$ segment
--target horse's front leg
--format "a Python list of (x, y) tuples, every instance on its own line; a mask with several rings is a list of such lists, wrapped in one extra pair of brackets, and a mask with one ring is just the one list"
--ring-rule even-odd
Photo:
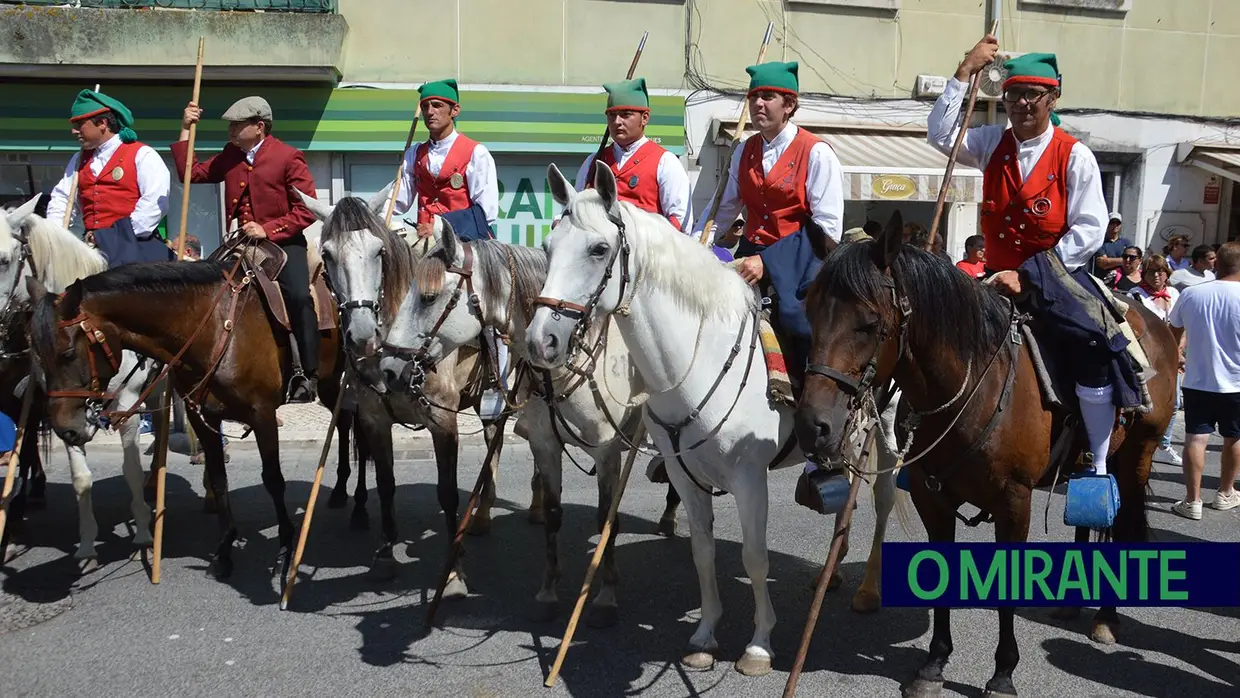
[(876, 512), (876, 526), (869, 557), (867, 561), (864, 580), (853, 598), (851, 605), (852, 610), (859, 613), (871, 613), (881, 608), (881, 551), (890, 514), (895, 506), (899, 494), (896, 485), (896, 474), (893, 470), (898, 460), (898, 445), (895, 435), (895, 423), (898, 400), (892, 399), (886, 411), (879, 415), (879, 431), (874, 443), (876, 451), (876, 468), (881, 474), (876, 476), (873, 490)]
[(282, 586), (292, 559), (295, 527), (291, 519), (285, 499), (286, 482), (281, 470), (279, 446), (279, 436), (274, 407), (260, 408), (256, 412), (253, 427), (256, 443), (260, 454), (262, 469), (262, 481), (266, 490), (271, 498), (276, 512), (280, 550), (272, 569), (272, 574), (280, 574)]
[[(130, 492), (131, 499), (130, 506), (135, 525), (134, 545), (147, 546), (153, 543), (151, 526), (152, 512), (145, 500), (144, 493), (145, 473), (143, 469), (139, 444), (140, 419), (137, 414), (120, 426), (120, 432), (123, 455), (123, 475)], [(136, 393), (130, 401), (121, 400), (122, 409), (129, 409), (136, 401)]]
[[(475, 536), (485, 536), (490, 534), (492, 522), (492, 509), (496, 500), (499, 461), (503, 446), (502, 440), (503, 434), (498, 422), (485, 423), (484, 430), (487, 445), (494, 444), (493, 448), (488, 448), (487, 461), (483, 464), (485, 475), (484, 483), (477, 510), (471, 518), (468, 533)], [(502, 439), (499, 443), (495, 443), (496, 438)]]
[(360, 499), (355, 493), (355, 502), (351, 526), (356, 529), (359, 516), (366, 519), (368, 527), (368, 516), (365, 509), (366, 497), (364, 490), (365, 480), (364, 476), (366, 459), (373, 461), (376, 485), (381, 511), (381, 541), (373, 557), (369, 575), (373, 581), (389, 581), (397, 575), (397, 564), (393, 552), (398, 536), (394, 510), (395, 479), (392, 429), (393, 423), (385, 409), (373, 409), (358, 413), (359, 453), (358, 470)]
[[(437, 496), (444, 519), (447, 543), (445, 553), (451, 557), (459, 522), (458, 512), (460, 500), (457, 477), (459, 440), (456, 414), (437, 409), (427, 424), (431, 432), (436, 458), (438, 479), (437, 484)], [(465, 579), (463, 558), (465, 554), (463, 541), (462, 546), (444, 591), (444, 598), (465, 598), (468, 594), (468, 587)]]
[[(1078, 606), (1066, 606), (1053, 609), (1049, 614), (1053, 619), (1067, 621), (1075, 620), (1081, 615), (1082, 607)], [(1080, 544), (1084, 544), (1089, 542), (1091, 530), (1084, 527), (1075, 527), (1074, 542)]]
[(698, 577), (701, 602), (701, 614), (697, 629), (690, 639), (690, 650), (681, 660), (684, 665), (692, 669), (701, 670), (713, 669), (714, 653), (718, 646), (714, 633), (717, 624), (722, 615), (722, 609), (715, 564), (715, 543), (713, 535), (713, 503), (711, 495), (694, 485), (687, 475), (678, 459), (674, 455), (667, 463), (667, 474), (673, 485), (681, 496), (690, 527), (690, 537), (692, 553)]
[[(933, 632), (927, 659), (919, 669), (914, 680), (905, 686), (902, 691), (904, 698), (928, 698), (940, 695), (944, 683), (943, 670), (953, 650), (950, 619), (950, 607), (934, 607), (933, 612)], [(931, 493), (926, 489), (923, 477), (918, 470), (911, 473), (913, 501), (927, 531), (929, 542), (950, 543), (955, 539), (955, 510), (942, 492)]]
[(347, 505), (348, 497), (348, 480), (351, 474), (350, 461), (350, 437), (354, 420), (353, 413), (342, 409), (339, 414), (337, 423), (338, 439), (338, 452), (337, 481), (331, 492), (327, 503), (328, 509), (341, 509)]
[(71, 446), (66, 443), (66, 451), (69, 462), (72, 481), (78, 505), (79, 523), (79, 545), (74, 555), (76, 560), (87, 560), (96, 558), (95, 542), (98, 534), (98, 526), (94, 515), (92, 499), (93, 475), (88, 466), (84, 446)]
[(205, 466), (205, 475), (208, 481), (207, 493), (214, 493), (214, 508), (221, 533), (221, 538), (207, 571), (208, 575), (221, 579), (230, 577), (233, 570), (232, 549), (237, 533), (232, 513), (222, 440), (219, 435), (221, 426), (218, 418), (207, 423), (197, 410), (186, 410), (186, 417), (197, 436), (203, 451)]
[[(1012, 677), (1019, 660), (1019, 650), (1014, 631), (1014, 607), (1007, 606), (998, 608), (999, 626), (999, 640), (995, 654), (995, 671), (985, 688), (984, 698), (1018, 695)], [(995, 517), (995, 538), (997, 543), (1021, 543), (1027, 540), (1030, 516), (1032, 491), (1019, 485), (1009, 484), (1003, 511), (1010, 514)]]
[[(588, 625), (599, 628), (614, 626), (618, 620), (618, 603), (616, 592), (620, 578), (615, 555), (616, 540), (620, 532), (619, 517), (617, 513), (601, 562), (602, 577), (600, 590), (592, 602), (587, 620)], [(600, 534), (604, 526), (619, 482), (621, 452), (620, 439), (615, 439), (604, 449), (599, 449), (595, 456), (598, 490), (597, 526)]]
[(769, 568), (769, 556), (767, 544), (767, 527), (769, 502), (765, 467), (760, 464), (742, 471), (733, 488), (743, 535), (743, 562), (753, 590), (755, 605), (755, 625), (754, 634), (742, 657), (736, 664), (737, 671), (748, 676), (761, 676), (770, 672), (773, 653), (770, 642), (770, 637), (776, 618), (767, 583)]
[(535, 466), (536, 483), (540, 490), (539, 499), (541, 504), (539, 508), (543, 518), (545, 546), (545, 562), (542, 583), (536, 597), (535, 622), (550, 622), (558, 611), (558, 584), (562, 575), (559, 559), (558, 543), (563, 520), (562, 495), (563, 454), (552, 432), (548, 421), (532, 418), (529, 443)]

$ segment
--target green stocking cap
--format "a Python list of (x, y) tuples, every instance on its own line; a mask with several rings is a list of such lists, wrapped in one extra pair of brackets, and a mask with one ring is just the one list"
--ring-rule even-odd
[(748, 93), (751, 94), (756, 91), (767, 90), (788, 93), (794, 95), (799, 94), (798, 63), (794, 62), (770, 62), (749, 66), (746, 70), (751, 77)]
[(109, 96), (87, 89), (80, 92), (72, 105), (70, 121), (75, 122), (112, 112), (121, 128), (118, 134), (123, 142), (128, 143), (137, 141), (137, 135), (132, 128), (133, 122), (133, 116), (129, 109), (121, 102)]
[(455, 79), (445, 79), (426, 83), (419, 88), (420, 97), (420, 101), (435, 98), (450, 102), (459, 105), (460, 101), (457, 83)]
[(603, 88), (608, 92), (607, 112), (618, 110), (649, 111), (649, 99), (646, 82), (643, 76), (636, 79), (603, 84)]

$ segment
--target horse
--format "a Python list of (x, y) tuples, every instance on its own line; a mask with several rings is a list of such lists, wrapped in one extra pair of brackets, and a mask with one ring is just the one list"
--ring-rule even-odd
[[(561, 494), (564, 450), (569, 443), (588, 452), (598, 477), (598, 527), (602, 528), (618, 480), (624, 433), (632, 433), (641, 408), (641, 387), (632, 372), (628, 350), (618, 332), (612, 329), (605, 338), (587, 337), (597, 350), (591, 360), (551, 372), (517, 371), (519, 394), (525, 398), (514, 431), (528, 441), (541, 487), (546, 555), (542, 586), (535, 596), (538, 620), (552, 620), (558, 603), (557, 585), (561, 577), (558, 543), (562, 520)], [(416, 262), (417, 292), (406, 295), (389, 327), (381, 367), (390, 390), (401, 391), (417, 361), (434, 363), (478, 338), (487, 327), (509, 338), (518, 361), (526, 362), (524, 334), (531, 306), (546, 280), (547, 258), (544, 250), (490, 240), (461, 242), (446, 221), (436, 218), (440, 244), (425, 257)], [(614, 558), (615, 534), (609, 540), (602, 559), (602, 586), (592, 605), (587, 621), (596, 627), (615, 624), (619, 575)], [(477, 298), (477, 302), (459, 302), (462, 297)]]
[[(288, 334), (275, 331), (260, 291), (241, 268), (229, 261), (127, 264), (75, 281), (57, 300), (36, 277), (27, 281), (33, 307), (32, 342), (47, 380), (49, 418), (57, 434), (71, 446), (84, 445), (92, 432), (89, 415), (93, 405), (109, 397), (100, 388), (124, 372), (113, 358), (126, 349), (172, 365), (168, 374), (187, 404), (186, 416), (203, 446), (210, 491), (214, 492), (221, 537), (206, 572), (222, 580), (233, 572), (232, 547), (238, 535), (230, 502), (220, 426), (223, 419), (245, 424), (253, 430), (262, 463), (262, 479), (276, 509), (280, 549), (274, 569), (287, 576), (295, 530), (284, 499), (285, 482), (280, 467), (276, 408), (282, 404), (291, 351)], [(320, 400), (329, 405), (335, 403), (343, 367), (339, 350), (339, 331), (322, 332)]]
[[(901, 219), (897, 211), (879, 239), (841, 246), (827, 258), (806, 299), (814, 336), (809, 373), (796, 419), (802, 448), (821, 457), (833, 457), (845, 436), (845, 425), (857, 395), (893, 377), (905, 396), (901, 422), (913, 428), (909, 475), (912, 498), (932, 542), (953, 542), (958, 507), (966, 501), (994, 517), (995, 540), (1004, 544), (1027, 540), (1033, 488), (1052, 475), (1052, 444), (1064, 415), (1045, 407), (1028, 342), (1020, 342), (1015, 307), (994, 289), (960, 273), (946, 258), (900, 242)], [(1117, 540), (1146, 541), (1145, 497), (1152, 456), (1172, 414), (1178, 356), (1170, 330), (1139, 304), (1131, 304), (1127, 314), (1156, 373), (1147, 383), (1152, 409), (1116, 429), (1107, 463), (1118, 482), (1122, 502), (1110, 533)], [(949, 608), (935, 608), (929, 655), (905, 695), (937, 695), (943, 683), (943, 669), (952, 651)], [(986, 695), (1016, 695), (1011, 675), (1020, 657), (1013, 629), (1014, 608), (998, 608), (1000, 634), (994, 676), (987, 682)], [(1115, 608), (1101, 608), (1094, 619), (1093, 639), (1114, 643)], [(1074, 463), (1083, 443), (1078, 439), (1058, 462)], [(1078, 529), (1077, 542), (1087, 542), (1089, 531)]]
[[(711, 669), (717, 645), (714, 632), (722, 613), (714, 557), (712, 486), (723, 488), (734, 495), (743, 533), (743, 562), (753, 590), (756, 609), (754, 634), (736, 668), (750, 677), (770, 672), (773, 652), (769, 638), (776, 619), (767, 586), (768, 470), (802, 462), (793, 431), (793, 410), (768, 400), (766, 366), (758, 338), (759, 301), (755, 291), (705, 247), (677, 231), (666, 219), (618, 200), (614, 175), (606, 166), (596, 167), (594, 189), (578, 194), (553, 164), (548, 171), (552, 194), (566, 212), (546, 243), (549, 261), (547, 277), (525, 336), (531, 363), (543, 369), (560, 369), (579, 348), (583, 329), (596, 320), (615, 322), (648, 393), (643, 420), (666, 463), (666, 470), (686, 509), (701, 595), (701, 618), (682, 662), (692, 669)], [(884, 525), (895, 500), (894, 474), (888, 473), (875, 490), (880, 522), (863, 589), (877, 597), (878, 552)], [(895, 458), (879, 440), (880, 462), (891, 466)]]
[[(387, 200), (387, 188), (368, 202), (349, 196), (334, 206), (303, 196), (306, 205), (323, 224), (321, 254), (342, 313), (343, 344), (358, 405), (358, 422), (372, 448), (381, 507), (382, 539), (371, 566), (371, 577), (381, 582), (396, 575), (396, 563), (392, 550), (398, 539), (393, 504), (395, 486), (391, 429), (395, 423), (424, 425), (431, 433), (438, 470), (437, 496), (444, 516), (449, 550), (458, 526), (459, 491), (457, 485), (457, 465), (459, 445), (458, 411), (478, 405), (477, 376), (484, 365), (475, 349), (447, 354), (433, 372), (426, 374), (417, 394), (389, 392), (378, 370), (379, 348), (402, 300), (413, 286), (422, 287), (414, 275), (414, 251), (398, 231), (391, 230), (377, 215)], [(486, 465), (491, 478), (477, 514), (471, 520), (470, 534), (489, 534), (494, 498), (494, 481), (502, 444), (497, 443)], [(462, 561), (459, 557), (445, 591), (445, 597), (458, 598), (469, 594)], [(499, 437), (496, 423), (483, 426), (489, 443)]]
[[(0, 291), (5, 314), (13, 314), (30, 303), (26, 279), (37, 279), (50, 293), (61, 293), (71, 283), (106, 269), (106, 260), (93, 248), (61, 226), (34, 213), (39, 200), (37, 196), (0, 219)], [(78, 505), (79, 527), (79, 544), (73, 555), (83, 572), (93, 567), (96, 559), (95, 540), (99, 532), (92, 502), (93, 475), (86, 461), (85, 445), (94, 435), (94, 425), (87, 431), (83, 430), (75, 439), (63, 439)], [(139, 423), (130, 419), (119, 426), (123, 457), (123, 474), (130, 491), (130, 506), (135, 526), (133, 542), (137, 547), (152, 544), (150, 509), (143, 498), (143, 476), (138, 439)], [(118, 410), (131, 410), (137, 406), (142, 389), (154, 372), (151, 365), (131, 351), (124, 351), (114, 374), (108, 380), (106, 389)], [(32, 405), (29, 432), (43, 420), (46, 408), (46, 396), (36, 381), (29, 381), (25, 388), (39, 390)], [(30, 374), (30, 360), (24, 356), (8, 372)], [(24, 335), (30, 321), (24, 320), (20, 331)], [(29, 452), (23, 447), (23, 469)], [(25, 444), (35, 445), (38, 440), (27, 438)]]

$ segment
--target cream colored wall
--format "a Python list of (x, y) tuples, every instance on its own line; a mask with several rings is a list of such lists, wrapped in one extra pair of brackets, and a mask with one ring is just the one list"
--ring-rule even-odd
[[(714, 85), (735, 90), (745, 84), (744, 67), (753, 62), (767, 21), (776, 23), (767, 60), (799, 60), (803, 90), (852, 96), (909, 97), (918, 74), (948, 75), (985, 29), (986, 0), (899, 0), (899, 11), (852, 6), (867, 3), (797, 0), (339, 0), (340, 10), (350, 25), (345, 54), (344, 80), (411, 83), (452, 74), (465, 83), (486, 83), (594, 85), (622, 76), (643, 29), (652, 32), (639, 70), (654, 88), (685, 88), (686, 18), (692, 8), (691, 37), (695, 69)], [(1134, 0), (1126, 13), (1088, 12), (1029, 4), (1023, 0), (1002, 0), (1001, 31), (1005, 50), (1057, 52), (1066, 84), (1061, 106), (1223, 116), (1240, 113), (1240, 91), (1227, 89), (1231, 68), (1240, 52), (1240, 0)]]

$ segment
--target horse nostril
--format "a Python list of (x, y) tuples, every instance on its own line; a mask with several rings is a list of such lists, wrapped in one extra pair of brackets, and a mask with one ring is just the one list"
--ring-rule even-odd
[(550, 350), (554, 350), (558, 348), (559, 341), (557, 336), (553, 334), (547, 336), (547, 348)]

